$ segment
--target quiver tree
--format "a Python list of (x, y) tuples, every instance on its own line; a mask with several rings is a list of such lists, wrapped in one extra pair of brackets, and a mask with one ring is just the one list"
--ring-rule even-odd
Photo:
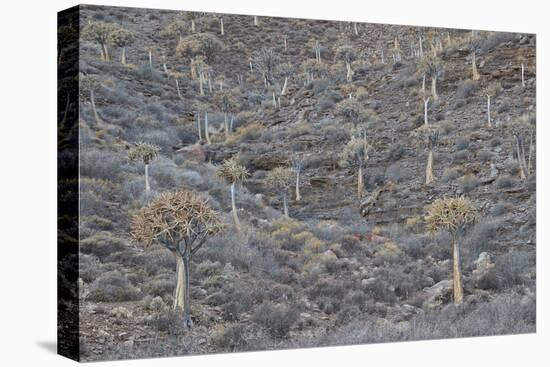
[[(438, 56), (431, 55), (422, 60), (421, 68), (420, 68), (424, 76), (429, 76), (431, 79), (431, 92), (433, 100), (438, 100), (437, 87), (437, 81), (444, 76), (444, 68), (442, 60)], [(424, 81), (425, 84), (425, 78)]]
[(191, 60), (199, 56), (203, 56), (207, 63), (211, 63), (223, 48), (223, 43), (215, 35), (208, 33), (198, 33), (187, 36), (178, 43), (176, 50), (176, 54), (187, 58)]
[(352, 82), (353, 76), (352, 63), (356, 60), (358, 56), (358, 51), (352, 46), (348, 45), (344, 45), (336, 48), (336, 57), (340, 59), (345, 63), (347, 71), (346, 78), (348, 82)]
[(195, 12), (189, 11), (191, 12), (185, 12), (185, 18), (190, 21), (191, 34), (196, 32), (196, 22), (205, 14), (202, 12)]
[(483, 94), (486, 96), (487, 100), (487, 121), (488, 127), (492, 127), (491, 116), (491, 97), (495, 97), (499, 94), (502, 89), (500, 83), (491, 83), (483, 90)]
[(352, 136), (349, 142), (345, 146), (340, 155), (340, 165), (344, 167), (348, 167), (357, 171), (357, 194), (358, 198), (362, 198), (364, 189), (363, 171), (368, 160), (371, 147), (367, 142), (365, 132), (363, 136), (359, 138)]
[(282, 196), (283, 204), (284, 216), (288, 218), (289, 217), (287, 197), (287, 193), (289, 189), (292, 185), (294, 181), (294, 173), (292, 169), (284, 167), (277, 167), (269, 172), (266, 178), (266, 182), (267, 186), (274, 190)]
[(139, 161), (144, 163), (145, 181), (145, 187), (146, 197), (149, 198), (150, 191), (149, 176), (149, 165), (151, 161), (157, 157), (160, 150), (160, 148), (155, 145), (149, 143), (143, 142), (136, 142), (130, 149), (128, 153), (128, 159), (132, 161)]
[(121, 64), (126, 65), (126, 47), (134, 42), (134, 35), (129, 31), (123, 28), (119, 28), (110, 33), (108, 39), (108, 44), (117, 47), (121, 48)]
[(236, 184), (244, 181), (249, 175), (249, 173), (245, 167), (239, 164), (235, 158), (231, 158), (223, 162), (223, 164), (218, 168), (216, 172), (218, 176), (223, 178), (227, 180), (231, 185), (231, 195), (232, 215), (236, 228), (238, 232), (242, 232), (242, 228), (238, 217), (237, 210), (235, 202), (235, 188)]
[(91, 22), (84, 27), (81, 34), (84, 39), (99, 43), (101, 55), (101, 59), (105, 61), (110, 61), (111, 59), (109, 47), (109, 37), (112, 32), (119, 30), (117, 26), (113, 24), (100, 21), (95, 22)]
[(252, 64), (255, 70), (259, 71), (264, 79), (264, 84), (266, 88), (274, 83), (274, 75), (275, 69), (279, 62), (279, 58), (273, 48), (263, 48), (258, 51), (255, 51), (252, 56)]
[(177, 42), (177, 44), (182, 41), (186, 33), (187, 26), (184, 21), (178, 20), (176, 20), (168, 25), (166, 28), (165, 33), (171, 36), (176, 38)]
[(237, 103), (237, 99), (235, 97), (236, 91), (227, 90), (219, 93), (215, 95), (214, 99), (216, 104), (224, 114), (224, 129), (226, 138), (228, 138), (230, 134), (229, 114), (229, 113), (233, 111)]
[(313, 81), (314, 81), (315, 77), (315, 73), (317, 70), (318, 63), (314, 60), (312, 59), (308, 59), (303, 62), (302, 62), (300, 66), (302, 71), (305, 76), (305, 83), (308, 84)]
[(174, 310), (180, 310), (183, 314), (183, 320), (186, 327), (190, 328), (192, 324), (190, 316), (190, 284), (189, 279), (190, 273), (189, 264), (192, 257), (203, 245), (208, 237), (222, 231), (223, 227), (218, 214), (208, 207), (207, 202), (190, 191), (183, 190), (162, 194), (140, 210), (132, 218), (132, 236), (135, 241), (143, 244), (146, 249), (158, 244), (172, 252), (176, 260), (176, 275), (177, 279), (173, 306)]
[(93, 76), (89, 75), (85, 75), (81, 73), (79, 76), (79, 89), (81, 98), (85, 98), (89, 95), (90, 105), (91, 103), (92, 112), (95, 120), (98, 125), (101, 121), (98, 114), (95, 101), (95, 93), (102, 87), (101, 83), (99, 79)]
[(310, 46), (315, 55), (315, 60), (317, 64), (321, 64), (322, 62), (322, 57), (323, 48), (320, 41), (318, 40), (311, 40), (309, 43)]
[(394, 63), (400, 63), (402, 60), (401, 53), (401, 49), (396, 35), (394, 42), (394, 46), (392, 50), (393, 58)]
[(302, 172), (303, 166), (303, 162), (299, 157), (295, 157), (297, 158), (292, 159), (291, 163), (292, 165), (292, 169), (294, 170), (296, 179), (295, 180), (295, 198), (296, 202), (301, 200), (300, 185), (301, 185), (300, 181), (300, 177)]
[(288, 86), (289, 77), (290, 79), (292, 77), (294, 73), (294, 69), (292, 64), (288, 63), (282, 63), (278, 65), (277, 64), (275, 72), (278, 77), (283, 78), (283, 83), (281, 89), (280, 95), (282, 96), (286, 95), (286, 91)]
[(191, 63), (191, 71), (192, 75), (194, 74), (198, 75), (199, 81), (199, 93), (204, 96), (204, 84), (206, 81), (207, 76), (207, 72), (209, 68), (203, 57), (196, 57)]
[(480, 79), (480, 75), (477, 69), (476, 55), (480, 52), (481, 48), (482, 41), (481, 40), (477, 35), (473, 34), (468, 43), (468, 45), (471, 53), (472, 73), (472, 79), (474, 80), (478, 80)]
[(433, 175), (433, 152), (438, 143), (439, 136), (439, 132), (437, 131), (432, 131), (428, 133), (428, 156), (426, 168), (426, 185), (432, 183), (435, 179)]
[(525, 64), (526, 60), (524, 56), (520, 55), (518, 58), (518, 62), (520, 63), (521, 71), (521, 84), (524, 89), (526, 85), (525, 80)]
[(78, 45), (78, 39), (79, 35), (76, 27), (72, 25), (65, 25), (67, 26), (62, 26), (58, 28), (58, 56), (57, 61), (59, 66), (63, 61), (63, 55), (65, 51), (69, 48), (74, 47)]
[(443, 198), (435, 201), (426, 208), (428, 213), (425, 219), (428, 229), (432, 232), (443, 230), (449, 232), (452, 237), (453, 269), (453, 297), (455, 305), (463, 303), (463, 290), (461, 276), (460, 253), (458, 239), (458, 235), (477, 220), (477, 212), (470, 200), (463, 197), (457, 198)]
[[(518, 164), (519, 168), (520, 178), (524, 181), (530, 173), (530, 161), (528, 165), (526, 159), (525, 146), (523, 134), (520, 131), (516, 130), (513, 133), (514, 142), (513, 146), (514, 150), (514, 154), (517, 159)], [(531, 160), (532, 142), (533, 140), (531, 135), (529, 151), (529, 161)]]

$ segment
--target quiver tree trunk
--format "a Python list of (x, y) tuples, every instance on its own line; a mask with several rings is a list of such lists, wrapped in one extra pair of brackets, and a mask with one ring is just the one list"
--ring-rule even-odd
[(452, 243), (453, 249), (453, 295), (454, 303), (458, 305), (463, 302), (463, 291), (461, 275), (460, 261), (459, 244), (455, 235), (453, 238), (453, 245)]
[(433, 170), (433, 150), (430, 149), (428, 153), (428, 157), (426, 169), (426, 184), (429, 184), (434, 181)]
[(520, 178), (524, 181), (527, 177), (527, 171), (528, 171), (526, 162), (525, 157), (525, 152), (523, 138), (519, 133), (514, 133), (514, 138), (516, 154), (518, 162), (520, 174)]
[(235, 200), (235, 189), (236, 183), (232, 181), (231, 186), (231, 195), (232, 213), (233, 221), (234, 219), (235, 226), (238, 232), (242, 232), (242, 229), (240, 221), (238, 217), (236, 205)]
[(224, 25), (223, 18), (220, 18), (220, 33), (223, 37), (224, 33), (225, 35), (224, 30)]
[(288, 77), (285, 77), (283, 86), (281, 91), (281, 95), (283, 96), (287, 93), (286, 92), (288, 81)]
[(212, 144), (211, 143), (209, 132), (208, 115), (207, 111), (206, 113), (205, 111), (205, 134), (206, 140), (208, 144)]
[(198, 137), (200, 143), (202, 140), (202, 134), (201, 123), (201, 119), (200, 112), (198, 112), (197, 115), (197, 123)]
[(191, 20), (191, 32), (194, 33), (195, 33), (196, 29), (195, 22), (194, 20)]
[(283, 192), (283, 202), (284, 216), (287, 218), (289, 218), (288, 204), (287, 200), (287, 196), (286, 192)]
[(256, 16), (254, 16), (254, 26), (258, 26), (259, 25), (258, 21), (258, 17)]
[(357, 195), (360, 200), (363, 196), (364, 186), (363, 172), (363, 168), (361, 164), (358, 169), (357, 189)]
[(145, 163), (145, 188), (146, 196), (148, 199), (150, 192), (149, 173), (149, 163)]
[(122, 47), (121, 54), (121, 63), (122, 65), (126, 65), (126, 48), (124, 47)]
[(438, 99), (437, 88), (437, 77), (432, 77), (431, 82), (431, 91), (433, 99), (436, 100)]
[(199, 91), (201, 95), (204, 95), (204, 89), (203, 85), (204, 81), (204, 77), (202, 72), (199, 72)]
[(424, 120), (425, 126), (428, 126), (428, 110), (429, 98), (425, 99), (424, 100)]
[(95, 119), (96, 123), (100, 123), (100, 119), (98, 114), (95, 102), (94, 90), (90, 90), (90, 101), (93, 115)]
[(153, 69), (152, 58), (152, 51), (149, 51), (148, 54), (149, 61), (149, 65), (151, 70)]
[(433, 175), (433, 152), (438, 143), (439, 133), (436, 131), (431, 133), (428, 137), (428, 156), (426, 168), (426, 184), (430, 184), (431, 182), (435, 181), (435, 179)]
[(525, 87), (525, 83), (524, 72), (525, 68), (524, 70), (524, 65), (522, 62), (521, 67), (521, 77), (522, 87)]
[(183, 317), (184, 325), (189, 328), (193, 325), (190, 316), (190, 294), (189, 271), (189, 251), (187, 250), (183, 255), (176, 251), (174, 253), (176, 260), (177, 281), (174, 299), (174, 310), (183, 312)]
[(479, 80), (480, 78), (480, 76), (477, 69), (476, 60), (476, 53), (474, 52), (472, 52), (472, 79), (475, 80)]
[(353, 75), (353, 71), (351, 67), (351, 63), (347, 61), (346, 60), (347, 76), (347, 81), (350, 82), (352, 81)]
[(178, 79), (176, 78), (175, 80), (176, 88), (178, 96), (182, 101), (183, 99), (183, 95), (182, 97), (181, 91), (179, 85)]
[(107, 44), (103, 44), (102, 46), (103, 50), (104, 58), (105, 61), (109, 61), (111, 60), (109, 47), (108, 46)]

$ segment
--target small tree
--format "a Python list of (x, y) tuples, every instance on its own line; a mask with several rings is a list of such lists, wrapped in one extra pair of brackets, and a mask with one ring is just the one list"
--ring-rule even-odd
[(259, 71), (262, 75), (264, 79), (264, 83), (266, 88), (274, 83), (274, 75), (275, 69), (279, 62), (279, 58), (273, 48), (263, 48), (258, 51), (255, 51), (252, 56), (252, 62), (254, 69)]
[(205, 14), (202, 12), (195, 12), (189, 11), (191, 12), (185, 12), (185, 15), (186, 19), (190, 21), (191, 25), (191, 33), (195, 33), (196, 31), (196, 22)]
[(230, 134), (230, 128), (229, 121), (228, 117), (230, 112), (232, 112), (236, 105), (237, 101), (234, 95), (236, 91), (227, 90), (219, 93), (215, 95), (215, 101), (217, 105), (224, 114), (224, 129), (226, 138), (228, 138)]
[(79, 89), (81, 98), (85, 98), (87, 93), (88, 93), (93, 114), (97, 124), (99, 124), (101, 121), (98, 114), (95, 102), (95, 94), (101, 87), (101, 83), (99, 79), (93, 76), (89, 75), (79, 74)]
[(147, 250), (154, 245), (159, 245), (171, 251), (176, 259), (176, 284), (173, 310), (182, 310), (185, 327), (191, 328), (192, 324), (190, 313), (190, 274), (189, 263), (191, 258), (203, 245), (208, 237), (222, 231), (223, 227), (218, 214), (208, 207), (207, 202), (190, 191), (181, 190), (162, 194), (140, 210), (132, 218), (132, 236), (135, 241), (144, 245)]
[(289, 217), (287, 198), (287, 191), (292, 185), (294, 181), (294, 173), (291, 168), (281, 167), (277, 167), (269, 172), (266, 178), (266, 182), (267, 186), (271, 188), (280, 194), (283, 200), (283, 205), (284, 213), (285, 217)]
[(471, 52), (472, 74), (472, 79), (474, 80), (478, 80), (480, 79), (480, 75), (477, 69), (476, 59), (476, 55), (480, 52), (481, 48), (482, 40), (475, 34), (473, 34), (468, 43), (468, 46)]
[(425, 218), (429, 230), (433, 232), (441, 230), (447, 231), (451, 234), (452, 238), (453, 266), (453, 296), (455, 305), (463, 303), (463, 290), (461, 276), (460, 255), (458, 239), (458, 234), (472, 224), (477, 220), (477, 212), (470, 200), (463, 197), (458, 198), (443, 198), (435, 201), (427, 207), (428, 214)]
[(106, 61), (110, 61), (111, 59), (109, 47), (109, 37), (112, 32), (119, 28), (113, 24), (100, 21), (95, 22), (91, 22), (84, 27), (81, 34), (84, 39), (97, 42), (100, 45), (101, 59)]
[(424, 76), (428, 75), (431, 79), (431, 90), (433, 100), (438, 100), (437, 87), (437, 81), (444, 76), (444, 67), (442, 61), (438, 56), (431, 55), (425, 58), (424, 57), (421, 67)]
[(165, 32), (169, 35), (176, 38), (178, 43), (182, 41), (184, 37), (186, 32), (187, 26), (184, 21), (179, 20), (175, 20), (167, 26)]
[(353, 76), (352, 63), (357, 59), (358, 53), (355, 47), (348, 45), (344, 45), (336, 48), (336, 57), (344, 61), (347, 71), (347, 75), (346, 77), (348, 82), (352, 82)]
[(363, 171), (368, 160), (371, 147), (367, 142), (366, 135), (364, 132), (363, 137), (359, 138), (352, 136), (350, 140), (343, 149), (340, 155), (340, 164), (344, 167), (349, 167), (357, 170), (357, 194), (358, 198), (362, 198), (364, 189)]
[[(519, 168), (520, 178), (525, 181), (529, 173), (528, 165), (526, 161), (525, 146), (523, 134), (518, 130), (513, 131), (514, 142), (513, 147), (515, 151), (515, 155), (517, 158)], [(532, 140), (531, 138), (531, 142), (529, 150), (531, 153)]]
[(431, 131), (428, 135), (428, 156), (426, 170), (426, 185), (432, 183), (435, 179), (433, 175), (433, 152), (438, 143), (439, 133), (438, 131)]
[(284, 81), (282, 86), (281, 89), (280, 95), (282, 96), (286, 95), (286, 91), (288, 86), (289, 77), (290, 79), (292, 77), (294, 73), (294, 69), (292, 64), (290, 63), (280, 63), (282, 64), (278, 64), (276, 68), (275, 73), (277, 77), (284, 78)]
[(204, 84), (206, 81), (208, 68), (209, 68), (208, 64), (205, 61), (203, 57), (197, 57), (192, 61), (191, 66), (192, 74), (194, 73), (198, 74), (199, 80), (199, 91), (200, 95), (204, 95)]
[(231, 158), (223, 162), (223, 163), (217, 170), (217, 175), (225, 179), (230, 182), (231, 186), (231, 194), (232, 214), (235, 225), (238, 232), (242, 232), (242, 228), (238, 217), (237, 210), (235, 202), (235, 187), (237, 183), (242, 182), (249, 176), (249, 173), (245, 167), (239, 164), (235, 158)]
[(502, 89), (500, 83), (491, 83), (483, 90), (483, 94), (487, 97), (487, 122), (489, 127), (493, 126), (492, 125), (491, 118), (491, 98), (497, 96), (500, 92)]
[(149, 174), (149, 165), (151, 161), (155, 159), (158, 155), (160, 148), (155, 145), (143, 142), (136, 142), (130, 149), (128, 153), (128, 158), (132, 161), (140, 161), (144, 163), (145, 169), (145, 187), (146, 197), (148, 198), (150, 193)]
[(198, 33), (187, 36), (180, 41), (176, 49), (176, 54), (190, 59), (191, 60), (198, 56), (202, 56), (207, 63), (211, 63), (223, 48), (223, 43), (215, 35), (208, 33)]
[(110, 33), (108, 39), (108, 44), (117, 47), (121, 48), (121, 64), (126, 65), (126, 47), (133, 43), (135, 38), (133, 34), (129, 31), (122, 28), (119, 28)]
[(298, 156), (291, 161), (293, 170), (294, 170), (296, 176), (295, 185), (295, 193), (296, 201), (300, 201), (301, 199), (300, 187), (301, 185), (300, 181), (300, 177), (303, 167), (303, 162)]

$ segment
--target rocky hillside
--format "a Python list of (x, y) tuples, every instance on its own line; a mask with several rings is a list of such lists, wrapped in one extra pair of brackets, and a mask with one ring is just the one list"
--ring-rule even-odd
[[(82, 352), (87, 360), (249, 350), (531, 332), (535, 331), (535, 206), (536, 192), (535, 35), (292, 19), (119, 8), (84, 6), (81, 13), (80, 73), (81, 209), (81, 316)], [(209, 206), (219, 212), (227, 227), (220, 235), (210, 238), (191, 261), (191, 330), (184, 327), (178, 312), (171, 311), (176, 267), (172, 254), (158, 246), (146, 250), (130, 236), (132, 215), (159, 194), (179, 189), (191, 190), (207, 200)], [(465, 301), (459, 306), (452, 303), (452, 234), (428, 231), (425, 221), (428, 205), (441, 198), (465, 196), (476, 209), (478, 221), (458, 233)], [(236, 204), (243, 231), (236, 232), (231, 217), (230, 184), (216, 174), (217, 167), (231, 157), (247, 169), (250, 177), (237, 186)], [(279, 167), (295, 168), (300, 164), (300, 201), (296, 196), (294, 183), (286, 190), (290, 219), (284, 216), (281, 192), (269, 185), (270, 172)], [(149, 166), (151, 193), (146, 196), (142, 164), (127, 159), (130, 148), (141, 140), (161, 149)], [(115, 25), (130, 35), (127, 42), (108, 41), (108, 61), (100, 42), (85, 31), (90, 23)], [(358, 186), (358, 166), (343, 158), (351, 138), (365, 143), (369, 152), (362, 162), (363, 187)], [(433, 181), (426, 183), (430, 136), (437, 137), (433, 150)], [(66, 102), (59, 100), (61, 120)], [(204, 128), (205, 114), (208, 119), (208, 137)]]

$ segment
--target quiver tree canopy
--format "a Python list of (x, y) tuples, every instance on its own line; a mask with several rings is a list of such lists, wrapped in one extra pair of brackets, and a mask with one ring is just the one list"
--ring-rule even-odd
[(224, 228), (218, 214), (207, 205), (207, 201), (202, 199), (192, 192), (185, 190), (180, 190), (173, 192), (163, 193), (137, 212), (132, 219), (132, 236), (135, 241), (143, 244), (145, 248), (157, 244), (182, 253), (189, 250), (192, 255), (204, 244), (207, 236), (217, 234)]
[(225, 179), (231, 183), (241, 182), (245, 180), (249, 175), (248, 171), (243, 165), (242, 167), (234, 157), (223, 162), (223, 164), (218, 168), (216, 172), (218, 176)]
[(428, 229), (433, 232), (441, 230), (445, 230), (455, 235), (460, 230), (477, 221), (477, 212), (470, 200), (464, 197), (459, 197), (457, 198), (443, 198), (435, 201), (427, 207), (428, 214), (425, 219)]
[(144, 142), (136, 142), (130, 149), (128, 155), (128, 159), (135, 161), (142, 161), (146, 164), (149, 164), (153, 159), (157, 157), (160, 150), (160, 148), (156, 145)]

